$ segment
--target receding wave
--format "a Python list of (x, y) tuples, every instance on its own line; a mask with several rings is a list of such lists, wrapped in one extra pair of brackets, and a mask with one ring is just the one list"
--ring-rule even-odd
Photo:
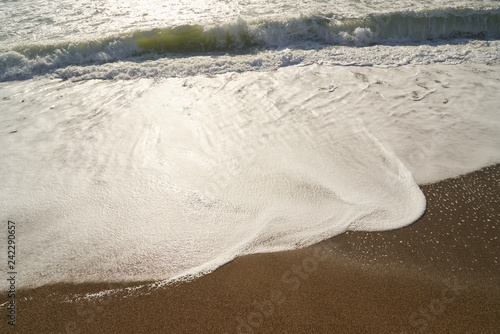
[(249, 22), (242, 19), (236, 22), (211, 26), (189, 25), (160, 28), (91, 40), (71, 41), (50, 44), (21, 44), (0, 53), (0, 80), (22, 79), (25, 73), (42, 74), (53, 69), (73, 65), (100, 64), (140, 57), (144, 59), (152, 59), (179, 54), (185, 55), (215, 52), (251, 52), (264, 49), (297, 48), (315, 48), (336, 45), (364, 46), (378, 44), (417, 43), (430, 40), (447, 40), (459, 38), (498, 38), (500, 34), (500, 9), (484, 11), (465, 9), (442, 9), (418, 12), (398, 12), (382, 14), (374, 14), (359, 18), (338, 17), (334, 14), (291, 18), (283, 21), (268, 21), (264, 20)]

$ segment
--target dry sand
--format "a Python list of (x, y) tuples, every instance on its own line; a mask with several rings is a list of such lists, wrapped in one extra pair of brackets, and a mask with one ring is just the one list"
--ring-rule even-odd
[[(468, 175), (421, 187), (428, 201), (427, 212), (417, 223), (403, 229), (384, 232), (348, 232), (308, 248), (294, 251), (241, 257), (210, 274), (193, 281), (152, 289), (145, 286), (132, 292), (126, 289), (140, 284), (92, 284), (48, 286), (18, 293), (16, 327), (7, 332), (30, 333), (482, 333), (500, 333), (500, 269), (498, 262), (500, 247), (500, 165)], [(70, 296), (119, 287), (124, 288), (106, 297), (69, 302), (63, 302)], [(0, 332), (4, 333), (7, 326), (7, 316), (2, 316)], [(3, 294), (0, 303), (7, 300)]]

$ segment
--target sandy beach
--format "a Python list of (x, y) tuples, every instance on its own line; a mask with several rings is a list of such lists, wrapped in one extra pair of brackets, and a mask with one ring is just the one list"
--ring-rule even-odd
[[(307, 248), (294, 251), (240, 257), (210, 274), (192, 281), (155, 288), (147, 283), (60, 285), (49, 286), (18, 292), (16, 327), (7, 326), (6, 318), (1, 322), (2, 331), (22, 333), (497, 333), (500, 328), (500, 293), (498, 257), (500, 248), (499, 195), (500, 166), (496, 165), (468, 175), (421, 187), (427, 199), (427, 211), (421, 219), (409, 227), (385, 232), (348, 232)], [(116, 288), (102, 297), (81, 298), (85, 295)]]

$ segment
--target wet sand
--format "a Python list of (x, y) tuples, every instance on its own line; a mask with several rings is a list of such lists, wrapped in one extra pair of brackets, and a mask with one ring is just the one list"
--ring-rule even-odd
[[(349, 232), (304, 249), (280, 253), (251, 255), (239, 258), (210, 274), (190, 282), (155, 288), (145, 285), (134, 290), (126, 289), (146, 283), (55, 285), (17, 292), (16, 300), (16, 327), (8, 326), (6, 316), (2, 315), (0, 332), (35, 333), (483, 333), (500, 333), (500, 268), (498, 264), (500, 251), (500, 164), (465, 176), (421, 187), (427, 199), (427, 213), (412, 226), (397, 230), (382, 232)], [(109, 288), (121, 288), (105, 297), (75, 300), (74, 296), (101, 291)], [(3, 293), (0, 303), (8, 301)], [(0, 311), (7, 315), (5, 305)]]

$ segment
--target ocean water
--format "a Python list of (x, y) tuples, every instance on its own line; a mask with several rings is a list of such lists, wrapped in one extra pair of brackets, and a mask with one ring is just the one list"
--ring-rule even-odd
[[(6, 227), (7, 220), (16, 222), (18, 287), (33, 287), (61, 282), (133, 281), (154, 280), (166, 283), (206, 274), (238, 256), (251, 253), (289, 250), (310, 245), (348, 230), (384, 230), (404, 227), (418, 219), (425, 211), (425, 199), (418, 185), (477, 170), (487, 165), (500, 162), (500, 116), (498, 92), (500, 88), (500, 7), (497, 1), (261, 1), (50, 1), (1, 1), (0, 20), (0, 218)], [(0, 234), (0, 242), (7, 246), (7, 232)]]

